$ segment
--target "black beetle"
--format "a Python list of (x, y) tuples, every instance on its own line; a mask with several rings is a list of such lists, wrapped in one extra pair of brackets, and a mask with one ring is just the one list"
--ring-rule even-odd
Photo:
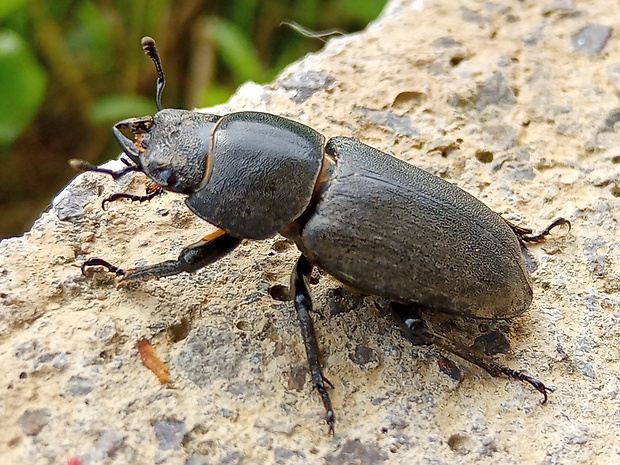
[[(482, 367), (493, 376), (505, 375), (531, 384), (546, 397), (550, 389), (537, 379), (500, 365), (489, 358), (432, 332), (417, 315), (415, 309), (424, 308), (479, 319), (509, 319), (526, 311), (532, 300), (532, 285), (522, 254), (525, 242), (541, 242), (554, 226), (571, 224), (560, 217), (538, 235), (505, 220), (468, 193), (442, 179), (349, 137), (335, 137), (329, 140), (308, 126), (272, 114), (244, 111), (221, 116), (184, 110), (161, 109), (161, 95), (165, 81), (153, 38), (145, 37), (141, 43), (158, 70), (156, 115), (124, 120), (114, 125), (114, 133), (124, 152), (126, 168), (116, 172), (75, 160), (71, 164), (81, 170), (107, 173), (117, 178), (133, 170), (145, 173), (154, 183), (145, 197), (119, 193), (108, 197), (102, 204), (123, 198), (144, 201), (165, 190), (187, 195), (186, 204), (196, 215), (218, 228), (216, 232), (185, 248), (177, 259), (125, 271), (99, 258), (88, 259), (81, 267), (104, 266), (127, 282), (192, 272), (213, 263), (233, 250), (244, 239), (266, 239), (279, 233), (294, 241), (301, 252), (284, 298), (292, 298), (299, 318), (313, 382), (322, 397), (329, 429), (333, 433), (335, 418), (322, 372), (311, 318), (312, 304), (306, 281), (315, 265), (346, 285), (362, 293), (380, 296), (392, 302), (393, 314), (406, 337), (416, 344), (435, 344)], [(132, 131), (133, 141), (122, 134), (122, 129)]]

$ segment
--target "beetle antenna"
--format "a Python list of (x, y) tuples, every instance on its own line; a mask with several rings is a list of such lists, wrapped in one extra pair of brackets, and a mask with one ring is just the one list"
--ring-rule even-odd
[(162, 111), (161, 97), (165, 84), (165, 77), (161, 63), (160, 57), (156, 47), (155, 41), (152, 37), (146, 36), (141, 39), (142, 46), (146, 54), (154, 63), (157, 73), (156, 96), (156, 103), (158, 111)]
[(322, 40), (321, 41), (325, 43), (327, 39), (335, 35), (343, 35), (346, 33), (341, 29), (337, 28), (333, 28), (325, 30), (319, 31), (314, 31), (307, 28), (296, 22), (292, 21), (285, 21), (280, 23), (280, 26), (287, 26), (296, 32), (305, 37)]

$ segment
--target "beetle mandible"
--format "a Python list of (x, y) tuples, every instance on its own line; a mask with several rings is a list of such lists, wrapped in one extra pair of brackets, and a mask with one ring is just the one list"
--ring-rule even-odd
[[(556, 219), (538, 235), (507, 221), (462, 189), (412, 165), (348, 137), (325, 138), (310, 127), (273, 114), (245, 111), (222, 116), (161, 107), (161, 95), (166, 82), (153, 38), (142, 38), (143, 49), (153, 62), (158, 72), (156, 98), (158, 112), (153, 116), (126, 119), (114, 125), (113, 132), (123, 151), (124, 170), (116, 172), (74, 159), (71, 164), (79, 170), (107, 173), (116, 179), (129, 172), (143, 172), (154, 182), (144, 197), (121, 193), (110, 195), (103, 204), (123, 198), (145, 201), (165, 190), (187, 195), (185, 202), (192, 212), (217, 228), (216, 232), (183, 249), (177, 259), (125, 271), (99, 258), (88, 259), (81, 267), (102, 266), (119, 276), (124, 283), (197, 271), (231, 252), (243, 239), (262, 240), (279, 233), (295, 242), (301, 253), (293, 271), (286, 297), (292, 299), (298, 315), (313, 384), (321, 396), (330, 433), (334, 431), (335, 417), (322, 371), (311, 317), (312, 303), (307, 281), (315, 265), (359, 293), (381, 296), (392, 303), (393, 314), (404, 335), (416, 344), (434, 344), (483, 368), (493, 376), (504, 375), (530, 384), (542, 394), (544, 404), (551, 389), (535, 378), (496, 363), (493, 359), (432, 332), (416, 313), (420, 307), (477, 319), (508, 319), (525, 312), (533, 298), (532, 284), (522, 254), (525, 242), (541, 242), (555, 226), (571, 224), (563, 218)], [(133, 141), (121, 133), (123, 129), (133, 133)]]

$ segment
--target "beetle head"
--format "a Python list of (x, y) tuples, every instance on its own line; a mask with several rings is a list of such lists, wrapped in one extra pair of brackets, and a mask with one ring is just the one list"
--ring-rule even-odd
[(221, 116), (184, 110), (161, 108), (161, 96), (165, 83), (165, 79), (159, 56), (153, 38), (143, 37), (142, 46), (155, 65), (157, 72), (156, 101), (158, 112), (153, 116), (125, 119), (114, 125), (113, 132), (126, 157), (121, 156), (120, 160), (127, 166), (122, 170), (114, 171), (103, 167), (99, 167), (82, 160), (70, 160), (70, 164), (77, 170), (105, 173), (117, 179), (129, 172), (138, 171), (143, 172), (162, 188), (175, 192), (190, 195), (202, 186), (211, 146), (211, 133)]
[[(179, 193), (190, 194), (199, 188), (205, 175), (206, 161), (209, 154), (211, 133), (220, 116), (182, 110), (161, 108), (161, 95), (166, 82), (154, 39), (145, 36), (142, 40), (142, 47), (154, 63), (157, 73), (156, 100), (158, 111), (154, 116), (126, 119), (116, 124), (113, 129), (116, 138), (125, 153), (135, 165), (134, 169), (143, 172), (164, 189)], [(121, 131), (128, 130), (132, 135), (132, 140)]]
[[(205, 174), (206, 162), (209, 153), (211, 133), (219, 116), (178, 109), (164, 109), (152, 116), (123, 120), (115, 125), (113, 131), (125, 154), (137, 165), (137, 169), (143, 172), (164, 189), (179, 193), (190, 194), (200, 187)], [(126, 136), (121, 130), (129, 130), (133, 136), (133, 140)]]

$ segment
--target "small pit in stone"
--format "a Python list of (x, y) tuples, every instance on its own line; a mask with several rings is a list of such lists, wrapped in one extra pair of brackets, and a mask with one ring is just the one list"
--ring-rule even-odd
[(466, 455), (470, 453), (474, 449), (475, 445), (472, 439), (468, 435), (460, 433), (456, 433), (451, 435), (448, 439), (447, 443), (451, 450), (460, 455)]
[(184, 318), (179, 322), (174, 324), (169, 327), (168, 330), (169, 335), (172, 342), (175, 343), (185, 339), (188, 335), (191, 329), (191, 325), (188, 319)]
[(494, 157), (493, 152), (488, 150), (480, 149), (475, 152), (475, 156), (477, 160), (483, 163), (489, 163), (493, 161)]
[(465, 58), (465, 56), (460, 55), (456, 55), (452, 57), (451, 57), (449, 62), (451, 67), (455, 67), (462, 62)]
[(276, 252), (280, 253), (285, 251), (291, 247), (292, 243), (288, 240), (279, 240), (274, 243), (271, 248)]
[(283, 285), (278, 284), (273, 286), (269, 288), (269, 295), (274, 299), (280, 301), (286, 301), (291, 300), (290, 291), (289, 293), (289, 288)]
[(246, 320), (240, 320), (235, 324), (236, 328), (242, 331), (247, 332), (252, 330), (252, 326), (250, 322)]

